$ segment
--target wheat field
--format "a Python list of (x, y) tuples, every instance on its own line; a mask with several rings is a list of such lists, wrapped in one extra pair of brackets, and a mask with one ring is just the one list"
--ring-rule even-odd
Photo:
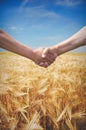
[(35, 63), (28, 59), (12, 53), (8, 52), (4, 52), (0, 53), (0, 130), (86, 130), (86, 52), (85, 54), (81, 53), (67, 53), (62, 55), (58, 57), (54, 63), (47, 68), (46, 69), (35, 64)]

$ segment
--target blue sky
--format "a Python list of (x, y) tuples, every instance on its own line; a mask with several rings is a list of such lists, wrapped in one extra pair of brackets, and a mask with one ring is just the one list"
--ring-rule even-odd
[[(36, 48), (40, 47), (51, 46), (60, 42), (71, 36), (71, 35), (75, 33), (81, 28), (86, 25), (86, 0), (0, 0), (0, 28), (2, 29), (12, 36), (12, 37), (26, 45), (32, 48)], [(80, 51), (85, 51), (86, 48), (82, 48), (77, 49)]]

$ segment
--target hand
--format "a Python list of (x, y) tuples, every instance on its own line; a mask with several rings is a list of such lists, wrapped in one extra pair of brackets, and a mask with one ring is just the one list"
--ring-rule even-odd
[(50, 47), (43, 49), (42, 57), (50, 61), (50, 63), (53, 63), (58, 55), (57, 53), (57, 49), (54, 45), (53, 47)]
[(34, 53), (35, 53), (34, 56), (35, 54), (34, 61), (35, 63), (41, 66), (46, 68), (47, 67), (50, 65), (50, 61), (43, 57), (42, 56), (42, 55), (44, 48), (39, 48), (35, 50)]

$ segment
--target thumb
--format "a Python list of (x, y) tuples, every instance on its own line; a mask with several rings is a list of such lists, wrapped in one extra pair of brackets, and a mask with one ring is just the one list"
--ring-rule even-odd
[(42, 58), (45, 58), (49, 50), (48, 48), (45, 48), (42, 53)]

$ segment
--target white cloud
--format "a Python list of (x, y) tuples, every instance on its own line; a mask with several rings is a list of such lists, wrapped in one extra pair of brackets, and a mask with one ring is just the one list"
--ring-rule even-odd
[(55, 18), (53, 17), (58, 17), (58, 14), (54, 13), (56, 12), (51, 11), (51, 12), (45, 9), (46, 5), (46, 2), (43, 3), (45, 4), (42, 4), (35, 6), (36, 5), (34, 4), (34, 6), (30, 7), (32, 6), (25, 6), (29, 3), (34, 2), (35, 3), (37, 1), (35, 0), (23, 0), (23, 1), (18, 9), (17, 8), (18, 12), (20, 12), (25, 18), (29, 17), (27, 18), (34, 18), (35, 19), (36, 18), (37, 19), (46, 17), (45, 18), (49, 17), (47, 18), (51, 17)]
[(26, 5), (29, 1), (30, 0), (23, 0), (23, 1), (21, 5), (22, 7)]
[(18, 11), (18, 15), (22, 15), (20, 16), (23, 17), (27, 20), (27, 18), (30, 22), (33, 18), (33, 20), (39, 20), (40, 19), (41, 21), (42, 18), (46, 18), (44, 19), (46, 20), (50, 18), (51, 20), (60, 18), (60, 15), (52, 11), (51, 12), (47, 10), (46, 10), (44, 6), (37, 6), (35, 7), (21, 7), (16, 11)]
[(24, 29), (23, 27), (11, 26), (7, 25), (6, 29), (7, 27), (7, 30), (10, 30), (11, 32), (18, 33), (22, 32)]
[(23, 0), (22, 4), (21, 2), (21, 7), (27, 6), (26, 5), (30, 2), (35, 2), (35, 0)]
[(66, 6), (74, 6), (78, 5), (83, 1), (81, 0), (57, 0), (56, 3), (57, 5)]
[(11, 30), (17, 30), (17, 27), (15, 26), (14, 26), (7, 27)]

